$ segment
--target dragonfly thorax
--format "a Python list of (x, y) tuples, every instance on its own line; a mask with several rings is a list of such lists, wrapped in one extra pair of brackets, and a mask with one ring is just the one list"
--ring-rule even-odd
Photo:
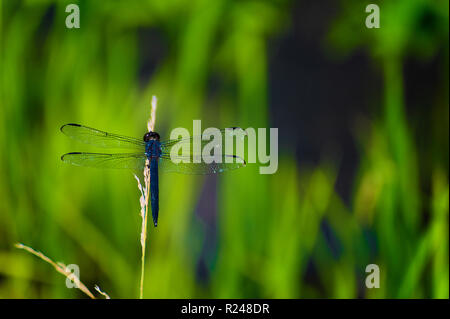
[(156, 139), (150, 139), (150, 140), (146, 142), (145, 151), (146, 155), (149, 159), (154, 158), (159, 158), (161, 155), (161, 143)]
[(161, 148), (160, 137), (158, 133), (150, 131), (145, 134), (143, 138), (146, 144), (145, 148), (146, 154), (147, 157), (150, 158), (155, 157), (159, 157), (161, 154)]

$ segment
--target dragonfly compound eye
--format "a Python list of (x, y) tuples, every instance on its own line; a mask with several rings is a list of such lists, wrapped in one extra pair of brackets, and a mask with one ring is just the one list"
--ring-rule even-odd
[(160, 135), (158, 133), (154, 132), (147, 132), (144, 136), (144, 138), (143, 138), (145, 142), (147, 142), (151, 140), (158, 140), (159, 142), (160, 138)]

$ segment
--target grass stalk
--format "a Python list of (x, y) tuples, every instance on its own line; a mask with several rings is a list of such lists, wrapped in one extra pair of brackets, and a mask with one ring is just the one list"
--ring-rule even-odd
[[(15, 248), (22, 249), (34, 255), (53, 266), (55, 270), (76, 283), (76, 287), (92, 299), (96, 299), (94, 295), (90, 291), (80, 280), (75, 274), (68, 270), (66, 265), (60, 262), (55, 262), (41, 252), (34, 249), (30, 247), (20, 243), (15, 243)], [(109, 299), (109, 296), (105, 293), (102, 292), (103, 295), (108, 296), (107, 298)]]
[[(144, 183), (145, 187), (143, 188), (137, 176), (135, 176), (138, 182), (138, 187), (141, 193), (141, 197), (140, 201), (141, 207), (142, 224), (141, 235), (141, 266), (140, 289), (140, 299), (143, 299), (145, 268), (146, 243), (147, 235), (148, 208), (149, 204), (150, 177), (149, 161), (147, 159), (144, 171)], [(151, 115), (147, 123), (147, 127), (149, 132), (154, 130), (156, 118), (157, 98), (153, 95), (151, 105)]]

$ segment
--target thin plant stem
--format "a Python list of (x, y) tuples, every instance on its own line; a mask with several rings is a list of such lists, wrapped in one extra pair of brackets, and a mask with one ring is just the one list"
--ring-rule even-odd
[(41, 252), (34, 249), (30, 247), (20, 243), (15, 243), (15, 248), (22, 249), (34, 255), (53, 266), (55, 270), (76, 283), (76, 287), (92, 299), (96, 299), (94, 295), (90, 291), (80, 280), (75, 274), (68, 270), (66, 265), (60, 262), (55, 262)]
[(147, 173), (149, 163), (147, 159), (144, 174), (146, 188), (145, 186), (145, 213), (143, 217), (143, 223), (141, 235), (141, 249), (142, 247), (141, 256), (141, 269), (140, 290), (140, 299), (143, 299), (144, 276), (145, 272), (145, 259), (146, 245), (147, 231), (148, 209), (149, 188), (150, 182), (150, 175), (148, 171)]
[[(136, 177), (138, 181), (138, 186), (141, 192), (141, 213), (143, 221), (142, 223), (141, 238), (141, 246), (142, 250), (141, 255), (141, 267), (140, 290), (140, 299), (143, 299), (145, 268), (146, 241), (147, 237), (147, 232), (148, 210), (149, 202), (150, 176), (149, 162), (150, 161), (146, 160), (146, 164), (144, 170), (144, 182), (145, 186), (143, 190), (138, 178)], [(157, 98), (153, 95), (151, 105), (151, 115), (147, 123), (148, 131), (154, 131), (154, 129), (156, 118)]]
[(104, 299), (111, 299), (109, 295), (106, 292), (102, 291), (98, 285), (97, 285), (93, 288), (96, 288), (94, 289), (106, 298)]

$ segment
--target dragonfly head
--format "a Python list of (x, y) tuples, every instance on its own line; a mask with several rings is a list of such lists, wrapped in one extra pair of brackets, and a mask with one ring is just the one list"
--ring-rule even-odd
[(146, 143), (147, 142), (151, 140), (155, 140), (159, 141), (160, 139), (160, 135), (156, 132), (150, 132), (152, 131), (148, 132), (144, 135), (143, 139)]

